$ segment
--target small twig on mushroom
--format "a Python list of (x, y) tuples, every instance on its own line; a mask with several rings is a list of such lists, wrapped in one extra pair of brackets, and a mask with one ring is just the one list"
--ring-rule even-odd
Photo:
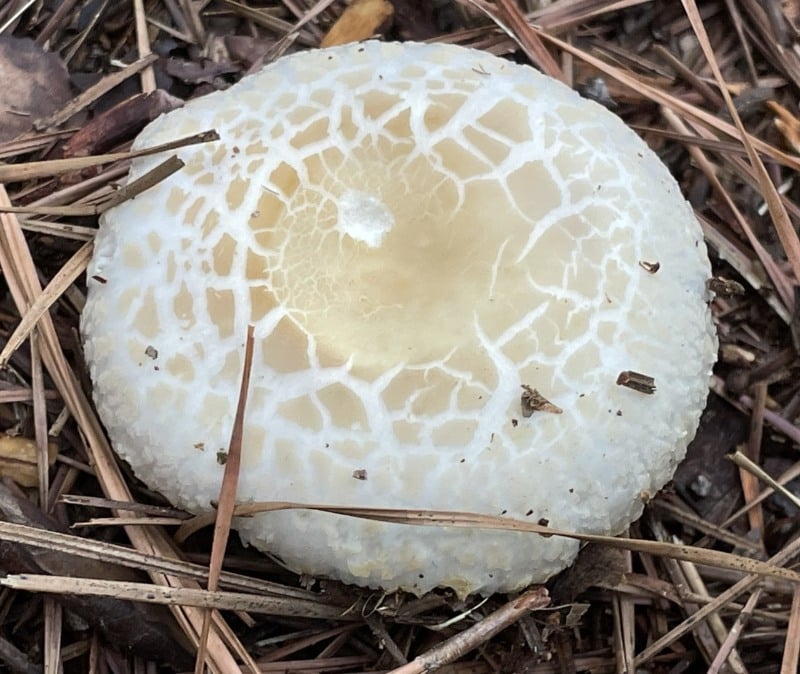
[(36, 205), (15, 207), (15, 206), (0, 207), (0, 212), (20, 214), (27, 214), (50, 215), (62, 217), (87, 216), (98, 215), (111, 208), (133, 198), (183, 168), (184, 164), (177, 156), (171, 156), (138, 178), (125, 185), (102, 200), (94, 203), (86, 203), (57, 206), (40, 206)]
[(618, 385), (646, 394), (652, 394), (656, 392), (656, 387), (654, 378), (650, 376), (630, 370), (619, 372), (616, 382)]
[(536, 389), (528, 385), (522, 384), (523, 392), (521, 396), (522, 416), (526, 418), (532, 416), (533, 413), (539, 411), (556, 414), (562, 414), (563, 410), (548, 400)]

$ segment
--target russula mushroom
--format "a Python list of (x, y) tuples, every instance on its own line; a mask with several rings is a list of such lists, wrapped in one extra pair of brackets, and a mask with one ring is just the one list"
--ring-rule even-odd
[[(106, 214), (98, 232), (82, 326), (97, 406), (115, 447), (142, 479), (181, 506), (200, 512), (217, 497), (236, 404), (247, 324), (254, 324), (256, 339), (238, 499), (466, 511), (517, 518), (581, 532), (619, 533), (641, 512), (643, 501), (669, 480), (697, 426), (717, 345), (704, 290), (710, 269), (700, 227), (670, 174), (652, 151), (614, 115), (528, 67), (456, 46), (370, 42), (286, 56), (226, 91), (208, 95), (154, 121), (136, 141), (140, 149), (214, 127), (222, 140), (179, 150), (185, 169)], [(236, 522), (244, 539), (280, 558), (290, 569), (368, 586), (421, 592), (446, 585), (460, 593), (506, 591), (548, 578), (571, 562), (579, 545), (571, 540), (501, 531), (407, 526), (302, 510), (264, 514)], [(134, 160), (129, 179), (142, 175), (165, 156)]]

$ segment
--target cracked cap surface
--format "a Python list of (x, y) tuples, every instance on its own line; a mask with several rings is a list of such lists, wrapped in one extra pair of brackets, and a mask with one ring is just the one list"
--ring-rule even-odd
[[(98, 408), (116, 449), (146, 482), (186, 509), (203, 510), (217, 497), (223, 470), (216, 453), (227, 448), (238, 394), (246, 326), (255, 323), (256, 344), (238, 500), (286, 500), (329, 504), (462, 510), (520, 518), (584, 532), (618, 533), (641, 513), (642, 500), (669, 480), (697, 426), (717, 345), (704, 291), (710, 270), (700, 227), (665, 166), (616, 116), (530, 68), (456, 46), (368, 43), (286, 56), (231, 88), (197, 100), (155, 121), (138, 138), (141, 148), (214, 127), (222, 140), (179, 150), (185, 169), (105, 215), (98, 234), (82, 325)], [(280, 557), (293, 570), (378, 587), (422, 592), (442, 584), (462, 594), (515, 589), (551, 576), (569, 563), (578, 549), (574, 541), (505, 532), (392, 525), (306, 511), (264, 514), (236, 524), (244, 539)], [(523, 415), (524, 384), (562, 411)], [(652, 396), (615, 383), (629, 369), (656, 380)], [(165, 159), (158, 156), (133, 161), (131, 180)]]

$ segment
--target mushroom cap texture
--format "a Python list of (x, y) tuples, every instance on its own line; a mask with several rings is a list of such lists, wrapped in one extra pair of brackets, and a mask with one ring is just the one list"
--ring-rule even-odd
[[(139, 149), (214, 127), (222, 140), (178, 150), (186, 168), (141, 195), (106, 213), (98, 233), (82, 326), (97, 406), (116, 449), (145, 481), (182, 507), (201, 512), (218, 496), (240, 386), (246, 325), (255, 324), (256, 346), (248, 401), (238, 499), (467, 511), (532, 521), (567, 530), (617, 534), (641, 513), (644, 502), (670, 479), (698, 424), (717, 347), (704, 284), (711, 273), (700, 227), (663, 163), (615, 115), (544, 75), (485, 53), (453, 46), (370, 42), (286, 56), (223, 92), (197, 99), (151, 123), (135, 143)], [(263, 514), (234, 524), (246, 541), (278, 556), (291, 569), (362, 585), (419, 592), (447, 585), (459, 593), (510, 591), (548, 578), (572, 562), (579, 546), (574, 540), (497, 530), (408, 526), (300, 510)], [(563, 411), (523, 414), (522, 385), (530, 386)], [(626, 369), (654, 377), (657, 391), (649, 395), (615, 383)], [(139, 177), (167, 155), (134, 160), (129, 179)]]

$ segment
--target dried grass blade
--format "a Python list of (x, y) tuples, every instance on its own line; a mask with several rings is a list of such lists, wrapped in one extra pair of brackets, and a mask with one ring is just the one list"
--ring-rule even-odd
[(134, 197), (152, 187), (183, 168), (185, 164), (181, 159), (174, 155), (136, 179), (117, 190), (111, 197), (97, 205), (100, 214)]
[[(707, 602), (707, 596), (699, 594), (697, 590), (704, 588), (703, 584), (692, 584), (692, 575), (693, 565), (673, 559), (665, 559), (663, 565), (666, 572), (669, 576), (676, 593), (681, 599), (681, 607), (685, 615), (692, 617), (698, 610), (700, 604)], [(697, 623), (692, 626), (694, 640), (706, 661), (710, 661), (714, 654), (718, 649), (718, 643), (712, 630), (713, 622), (719, 618), (716, 614), (712, 613), (703, 621)], [(671, 538), (661, 521), (653, 517), (647, 517), (648, 524), (656, 540), (667, 541)], [(698, 575), (694, 573), (695, 581)]]
[(23, 229), (27, 232), (46, 234), (51, 236), (81, 242), (92, 241), (97, 230), (94, 228), (36, 219), (27, 218), (23, 218), (21, 222)]
[(686, 505), (679, 505), (680, 499), (659, 498), (649, 504), (649, 508), (669, 514), (672, 519), (687, 525), (710, 537), (747, 551), (753, 554), (761, 552), (761, 546), (751, 541), (743, 536), (739, 536), (728, 531), (721, 525), (715, 524), (695, 514)]
[(35, 4), (35, 0), (27, 0), (21, 3), (18, 7), (13, 8), (13, 12), (1, 26), (0, 24), (0, 35), (4, 34), (28, 9), (31, 5)]
[(716, 249), (720, 257), (733, 267), (753, 289), (757, 290), (781, 320), (788, 324), (791, 319), (791, 315), (779, 296), (768, 284), (769, 280), (754, 263), (752, 259), (733, 243), (706, 218), (701, 213), (695, 213), (703, 229), (704, 236), (708, 243)]
[[(783, 417), (778, 412), (768, 409), (764, 409), (764, 418), (769, 424), (796, 444), (800, 444), (800, 427), (799, 427)], [(712, 376), (710, 388), (716, 394), (741, 410), (752, 410), (754, 405), (753, 399), (746, 394), (742, 394), (737, 397), (732, 397), (727, 390), (723, 381), (718, 376)]]
[(736, 643), (760, 598), (761, 594), (761, 588), (757, 588), (751, 595), (737, 617), (726, 637), (722, 642), (718, 651), (708, 670), (708, 674), (718, 674), (725, 670), (726, 661), (734, 672), (747, 672), (740, 658), (734, 649)]
[(74, 530), (91, 528), (96, 527), (105, 527), (124, 526), (132, 524), (139, 526), (177, 526), (184, 520), (172, 517), (156, 517), (152, 516), (144, 517), (138, 515), (127, 517), (103, 517), (93, 518), (73, 523), (70, 528)]
[(35, 438), (37, 449), (37, 471), (39, 487), (39, 502), (45, 510), (49, 501), (49, 468), (47, 416), (44, 388), (43, 366), (40, 354), (39, 336), (38, 331), (34, 331), (30, 340), (31, 366), (31, 382)]
[[(747, 443), (743, 448), (748, 459), (757, 464), (760, 456), (763, 434), (764, 413), (767, 400), (767, 387), (766, 382), (762, 381), (753, 384), (754, 404), (751, 414), (749, 439)], [(746, 504), (752, 504), (758, 495), (759, 489), (757, 477), (750, 472), (740, 468), (739, 472), (743, 496)], [(755, 538), (763, 543), (765, 528), (765, 521), (763, 511), (760, 504), (756, 504), (748, 510), (748, 519), (751, 529), (750, 534), (755, 534)]]
[(644, 4), (649, 4), (651, 0), (563, 0), (559, 2), (551, 3), (532, 12), (528, 16), (533, 22), (555, 33), (562, 33), (571, 28), (609, 13), (616, 13), (622, 10)]
[[(747, 472), (770, 486), (774, 491), (778, 492), (785, 498), (792, 502), (796, 507), (800, 509), (800, 498), (778, 481), (773, 478), (757, 464), (739, 450), (732, 454), (727, 457), (741, 469)], [(748, 511), (753, 507), (761, 502), (765, 498), (763, 493), (758, 493), (741, 509), (742, 513)], [(766, 493), (770, 495), (771, 491)]]
[(185, 511), (171, 507), (154, 505), (132, 501), (115, 501), (103, 498), (79, 494), (62, 494), (59, 499), (60, 504), (78, 505), (90, 508), (125, 510), (145, 514), (151, 516), (170, 517), (182, 520), (191, 517)]
[(756, 87), (758, 83), (758, 73), (754, 62), (751, 48), (745, 32), (743, 19), (738, 6), (733, 0), (725, 0), (725, 5), (733, 24), (746, 61), (751, 84)]
[(74, 127), (62, 130), (32, 134), (25, 134), (8, 141), (0, 142), (0, 159), (4, 159), (42, 150), (52, 145), (52, 143), (59, 140), (68, 138), (75, 133)]
[(98, 209), (97, 205), (64, 205), (60, 206), (8, 206), (0, 208), (0, 212), (22, 215), (34, 215), (64, 217), (79, 217), (94, 216), (98, 214)]
[(134, 197), (160, 182), (184, 167), (184, 162), (174, 155), (130, 183), (125, 185), (102, 201), (94, 203), (52, 206), (36, 205), (17, 207), (0, 207), (0, 212), (20, 214), (34, 214), (48, 216), (68, 217), (79, 216), (96, 216)]
[(336, 0), (329, 0), (319, 3), (307, 13), (295, 24), (267, 13), (263, 10), (247, 6), (233, 0), (220, 0), (220, 4), (236, 14), (270, 30), (282, 33), (286, 36), (294, 34), (298, 43), (304, 46), (315, 48), (319, 46), (319, 37), (315, 37), (310, 31), (300, 29)]
[(61, 605), (51, 598), (46, 598), (44, 602), (44, 620), (45, 624), (44, 633), (44, 674), (58, 674), (62, 671), (61, 652), (62, 618), (62, 609)]
[[(726, 640), (727, 630), (721, 617), (717, 612), (709, 615), (706, 622), (709, 629), (709, 635), (707, 652), (710, 658), (718, 657), (721, 644)], [(686, 583), (691, 591), (705, 602), (711, 600), (711, 596), (695, 564), (681, 561), (679, 564), (683, 572)], [(739, 655), (735, 650), (730, 650), (728, 659), (731, 669), (731, 674), (745, 674), (744, 666)]]
[[(753, 144), (751, 136), (747, 132), (740, 118), (718, 65), (703, 22), (694, 0), (681, 0), (690, 22), (719, 87), (756, 175), (762, 196), (766, 202), (776, 230), (795, 277), (795, 283), (800, 282), (800, 239), (792, 224), (781, 199), (767, 172), (765, 167)], [(791, 309), (795, 298), (791, 298), (786, 305)]]
[(200, 18), (199, 10), (191, 0), (178, 0), (178, 4), (184, 15), (184, 23), (189, 27), (193, 39), (196, 45), (204, 45), (206, 36), (204, 27)]
[(62, 0), (58, 5), (48, 20), (35, 40), (37, 44), (42, 45), (46, 44), (50, 38), (54, 35), (59, 28), (68, 22), (68, 17), (70, 12), (79, 0)]
[[(632, 599), (617, 591), (612, 594), (613, 635), (614, 649), (618, 672), (634, 672), (633, 660), (635, 655), (635, 625), (634, 604)], [(626, 553), (625, 558), (625, 573), (629, 575), (632, 571), (632, 562), (630, 553)]]
[(249, 325), (247, 330), (242, 377), (238, 401), (220, 495), (219, 504), (217, 509), (209, 571), (208, 589), (213, 591), (217, 588), (222, 567), (225, 550), (229, 536), (235, 507), (241, 459), (244, 430), (244, 419), (251, 374), (254, 345), (254, 325)]

